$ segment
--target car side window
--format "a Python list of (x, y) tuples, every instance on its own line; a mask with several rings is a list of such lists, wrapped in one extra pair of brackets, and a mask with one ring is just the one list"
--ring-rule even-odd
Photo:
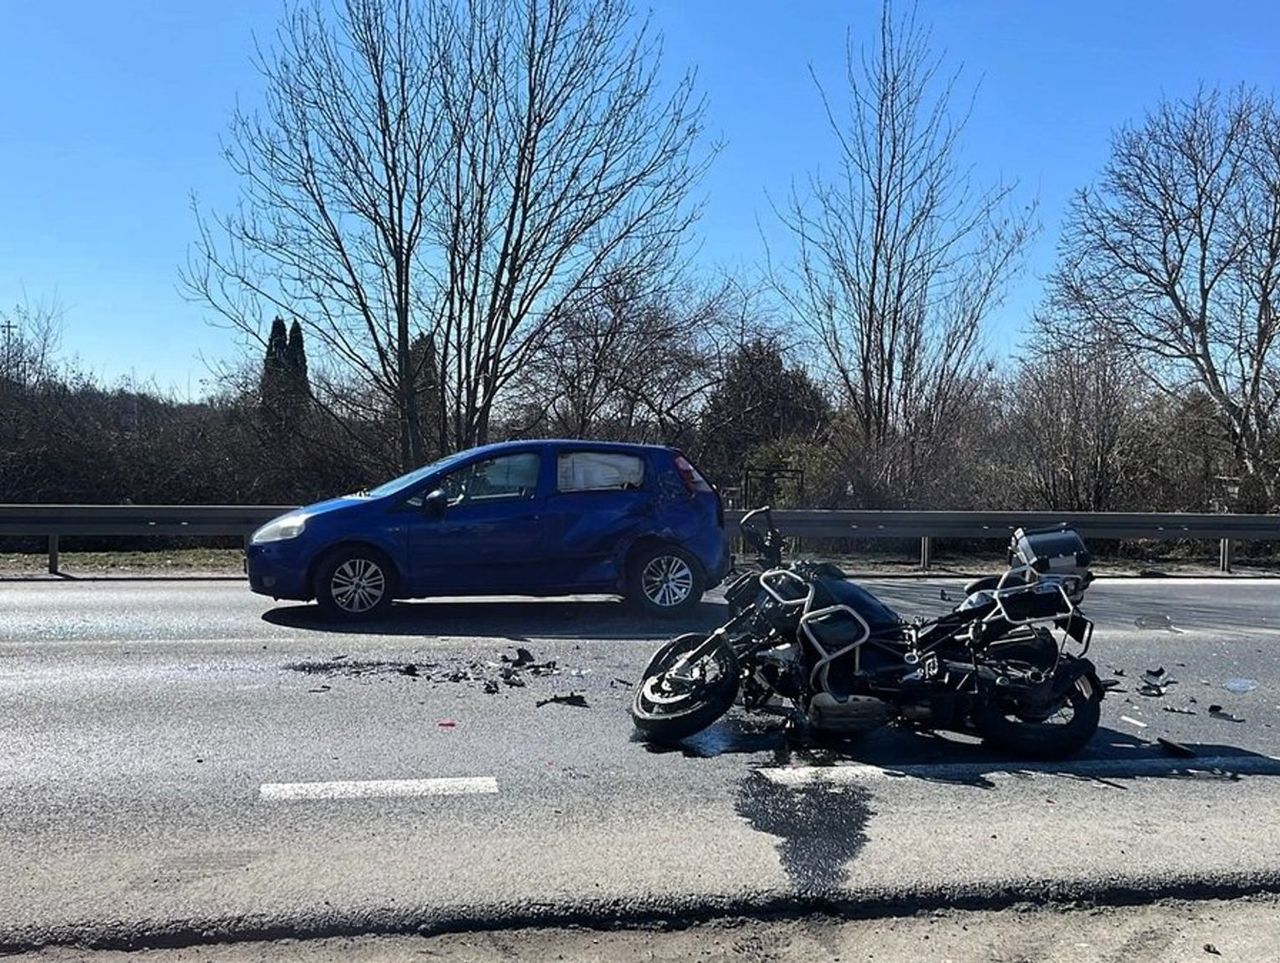
[(557, 465), (557, 492), (572, 492), (636, 490), (643, 486), (645, 470), (644, 460), (637, 456), (613, 452), (578, 451), (559, 454)]
[(448, 506), (533, 497), (537, 490), (540, 461), (538, 453), (520, 453), (474, 462), (445, 476), (437, 486), (446, 492)]

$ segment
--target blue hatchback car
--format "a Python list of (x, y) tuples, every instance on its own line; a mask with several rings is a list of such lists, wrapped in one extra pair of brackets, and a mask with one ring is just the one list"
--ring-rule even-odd
[(316, 600), (326, 613), (340, 619), (366, 619), (384, 613), (394, 599), (436, 596), (622, 594), (645, 613), (680, 614), (696, 606), (705, 590), (721, 582), (731, 565), (719, 494), (678, 450), (660, 446), (563, 440), (542, 440), (493, 444), (455, 454), (370, 490), (315, 504), (278, 517), (253, 533), (245, 564), (253, 591), (278, 599)]

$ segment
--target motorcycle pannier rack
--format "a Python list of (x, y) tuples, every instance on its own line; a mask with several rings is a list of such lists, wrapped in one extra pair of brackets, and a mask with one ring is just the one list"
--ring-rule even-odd
[(1010, 546), (1010, 562), (1017, 560), (1035, 572), (1044, 575), (1084, 575), (1088, 573), (1091, 560), (1091, 555), (1077, 533), (1070, 529), (1058, 529), (1029, 531), (1019, 528), (1014, 532)]

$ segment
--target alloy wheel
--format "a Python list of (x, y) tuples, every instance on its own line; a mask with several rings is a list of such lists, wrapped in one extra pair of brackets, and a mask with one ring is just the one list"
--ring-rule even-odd
[(386, 591), (386, 578), (381, 566), (367, 558), (353, 558), (345, 561), (334, 571), (330, 583), (330, 590), (334, 603), (344, 611), (355, 614), (369, 612), (381, 601)]
[(692, 590), (694, 582), (694, 575), (688, 563), (683, 559), (674, 555), (662, 555), (654, 558), (648, 562), (641, 575), (641, 585), (645, 595), (653, 604), (665, 608), (678, 606), (688, 598)]

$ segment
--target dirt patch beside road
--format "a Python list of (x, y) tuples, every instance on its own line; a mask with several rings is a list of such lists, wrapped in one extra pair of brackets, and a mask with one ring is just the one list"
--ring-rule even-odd
[(943, 912), (891, 919), (844, 921), (822, 918), (775, 922), (724, 921), (676, 931), (518, 930), (411, 937), (379, 937), (259, 943), (134, 952), (88, 952), (77, 948), (52, 949), (20, 957), (35, 963), (245, 963), (262, 960), (312, 963), (429, 960), (477, 963), (537, 959), (608, 963), (619, 961), (744, 961), (748, 963), (810, 963), (815, 960), (868, 961), (1124, 961), (1128, 963), (1280, 960), (1280, 898), (1258, 898), (1229, 901), (1173, 902), (1133, 907), (1085, 909), (1034, 908), (981, 912)]

